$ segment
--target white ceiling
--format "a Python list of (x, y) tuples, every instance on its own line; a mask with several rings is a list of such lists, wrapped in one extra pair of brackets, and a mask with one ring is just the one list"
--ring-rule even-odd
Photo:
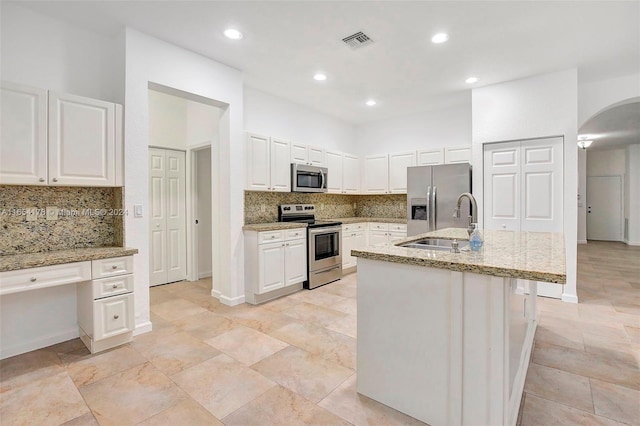
[(627, 145), (640, 143), (640, 98), (636, 98), (634, 102), (626, 102), (620, 105), (614, 106), (605, 110), (588, 120), (580, 129), (580, 135), (588, 136), (594, 142), (588, 150), (595, 150), (608, 149)]
[[(20, 2), (31, 9), (103, 34), (112, 35), (128, 26), (196, 52), (243, 71), (246, 84), (353, 123), (360, 123), (456, 105), (468, 99), (469, 86), (463, 82), (469, 75), (480, 77), (476, 87), (577, 66), (582, 82), (640, 71), (640, 1), (565, 2), (548, 1), (458, 2), (395, 1), (381, 2), (346, 1), (248, 2), (244, 1), (102, 2)], [(362, 30), (376, 42), (359, 50), (350, 50), (340, 39)], [(241, 41), (230, 41), (221, 34), (227, 26), (234, 26), (245, 34)], [(436, 45), (430, 42), (431, 35), (442, 30), (451, 36), (447, 43)], [(316, 71), (326, 72), (328, 80), (319, 84), (311, 78)], [(364, 100), (373, 97), (379, 104), (373, 108), (364, 106)]]

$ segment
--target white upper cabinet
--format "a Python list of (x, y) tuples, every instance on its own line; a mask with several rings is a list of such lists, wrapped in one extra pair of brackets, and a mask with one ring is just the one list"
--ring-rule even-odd
[(290, 192), (290, 142), (279, 139), (273, 139), (266, 136), (250, 133), (246, 133), (247, 155), (247, 189), (252, 190), (271, 191)]
[(113, 186), (115, 182), (115, 149), (116, 139), (115, 116), (115, 104), (72, 95), (49, 92), (49, 175), (51, 183), (61, 185), (100, 186)]
[(388, 154), (382, 154), (380, 155), (369, 156), (365, 157), (365, 166), (364, 193), (369, 194), (384, 194), (389, 192), (388, 187), (389, 167)]
[(417, 166), (430, 165), (435, 165), (444, 164), (444, 150), (441, 148), (437, 149), (419, 150), (417, 153)]
[(332, 193), (343, 193), (343, 154), (338, 152), (326, 151), (326, 157), (328, 178), (327, 183), (327, 192)]
[(471, 163), (471, 146), (462, 146), (458, 147), (445, 148), (444, 156), (445, 164), (464, 163)]
[(390, 154), (389, 157), (389, 193), (407, 193), (407, 167), (416, 166), (416, 154), (415, 150), (410, 152)]
[(123, 176), (122, 107), (113, 103), (72, 95), (63, 94), (2, 82), (2, 109), (0, 153), (0, 183), (32, 185), (106, 186), (123, 186)]
[(47, 92), (43, 89), (29, 87), (6, 82), (2, 82), (0, 98), (1, 103), (0, 108), (0, 184), (47, 185)]
[(323, 148), (315, 147), (297, 143), (291, 143), (291, 155), (290, 157), (291, 163), (296, 163), (317, 166), (325, 166), (325, 151)]
[(348, 194), (356, 194), (360, 192), (360, 160), (358, 156), (349, 154), (343, 154), (343, 191)]

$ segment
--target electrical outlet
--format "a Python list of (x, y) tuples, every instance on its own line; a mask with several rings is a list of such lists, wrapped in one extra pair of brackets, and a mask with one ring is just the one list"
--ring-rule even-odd
[(261, 204), (260, 207), (262, 213), (266, 212), (266, 206), (265, 204)]
[(37, 208), (33, 207), (31, 208), (27, 208), (26, 211), (26, 221), (29, 222), (37, 221)]
[(46, 220), (49, 221), (54, 221), (58, 220), (58, 208), (54, 206), (47, 206), (46, 209)]

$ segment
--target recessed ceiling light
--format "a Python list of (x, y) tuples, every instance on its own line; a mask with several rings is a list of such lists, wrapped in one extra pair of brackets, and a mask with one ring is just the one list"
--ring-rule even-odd
[(465, 80), (465, 81), (467, 84), (471, 84), (475, 83), (480, 80), (476, 77), (470, 77)]
[(235, 29), (231, 28), (224, 30), (224, 34), (227, 38), (235, 40), (239, 40), (243, 38), (243, 34), (239, 31)]
[(368, 106), (374, 106), (378, 103), (375, 100), (371, 99), (369, 100), (368, 100), (364, 103)]
[(444, 33), (438, 33), (433, 36), (431, 40), (432, 40), (432, 42), (437, 44), (446, 42), (449, 38), (448, 34)]
[(325, 81), (327, 78), (328, 77), (324, 74), (322, 73), (318, 73), (313, 76), (314, 80), (319, 81)]

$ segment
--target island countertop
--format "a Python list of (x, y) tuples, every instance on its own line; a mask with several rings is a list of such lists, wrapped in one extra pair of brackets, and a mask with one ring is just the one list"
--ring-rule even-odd
[(483, 249), (479, 252), (474, 252), (464, 249), (459, 253), (455, 254), (448, 251), (439, 251), (400, 247), (401, 244), (427, 238), (468, 240), (467, 229), (455, 228), (447, 228), (427, 233), (417, 235), (389, 244), (381, 244), (352, 251), (352, 255), (360, 258), (429, 267), (503, 277), (564, 284), (566, 279), (564, 239), (563, 234), (557, 233), (494, 230), (481, 230), (484, 240)]
[(138, 253), (138, 249), (123, 247), (92, 247), (88, 248), (81, 248), (53, 251), (0, 256), (0, 272), (9, 271), (77, 262), (110, 258), (132, 255)]

